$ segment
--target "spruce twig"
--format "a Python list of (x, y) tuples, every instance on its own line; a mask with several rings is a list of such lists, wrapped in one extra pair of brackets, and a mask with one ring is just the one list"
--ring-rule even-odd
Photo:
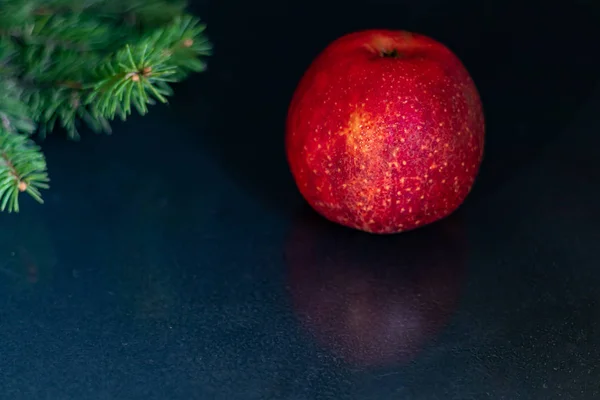
[(25, 192), (42, 203), (41, 189), (47, 189), (49, 180), (44, 155), (33, 139), (35, 134), (41, 138), (59, 128), (65, 131), (69, 139), (80, 139), (79, 128), (83, 125), (97, 132), (111, 133), (110, 122), (118, 117), (125, 121), (134, 108), (141, 115), (148, 113), (149, 106), (158, 102), (166, 103), (173, 92), (170, 84), (182, 81), (191, 73), (203, 71), (206, 66), (203, 59), (211, 54), (211, 44), (204, 35), (205, 27), (198, 18), (185, 12), (186, 2), (170, 0), (0, 0), (0, 211), (19, 211), (18, 195)]

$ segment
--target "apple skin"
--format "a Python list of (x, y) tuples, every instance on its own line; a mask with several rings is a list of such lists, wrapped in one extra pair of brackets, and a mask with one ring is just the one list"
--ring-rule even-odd
[(299, 216), (286, 240), (285, 259), (288, 272), (288, 287), (294, 312), (300, 324), (321, 347), (351, 366), (373, 368), (405, 364), (415, 359), (427, 344), (439, 334), (454, 313), (461, 295), (465, 276), (468, 244), (460, 213), (456, 213), (440, 222), (402, 235), (374, 236), (330, 223), (311, 210)]
[(348, 34), (332, 42), (312, 63), (298, 84), (289, 107), (286, 123), (285, 142), (286, 155), (293, 178), (301, 194), (313, 209), (330, 221), (369, 233), (388, 234), (410, 230), (432, 223), (453, 213), (464, 201), (470, 192), (482, 162), (484, 145), (484, 114), (479, 94), (471, 77), (459, 59), (441, 43), (422, 35), (404, 31), (368, 30)]

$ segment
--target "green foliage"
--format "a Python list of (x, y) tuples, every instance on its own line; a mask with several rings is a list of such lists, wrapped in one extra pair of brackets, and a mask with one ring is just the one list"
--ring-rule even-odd
[(211, 54), (211, 44), (204, 35), (205, 26), (194, 16), (186, 13), (186, 2), (170, 0), (0, 0), (0, 211), (18, 212), (18, 195), (24, 191), (42, 203), (41, 189), (48, 189), (48, 177), (45, 159), (41, 149), (33, 142), (36, 136), (43, 137), (59, 128), (71, 139), (80, 139), (79, 129), (85, 126), (97, 132), (110, 133), (110, 122), (116, 118), (126, 120), (134, 108), (139, 114), (147, 114), (149, 106), (158, 102), (165, 103), (173, 93), (171, 84), (186, 79), (190, 73), (201, 72), (207, 67), (203, 59)]

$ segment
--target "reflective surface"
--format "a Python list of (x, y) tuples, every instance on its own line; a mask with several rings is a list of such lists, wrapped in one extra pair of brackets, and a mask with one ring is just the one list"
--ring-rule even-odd
[[(200, 4), (195, 9), (208, 23), (217, 50), (208, 72), (178, 87), (170, 107), (155, 107), (149, 115), (116, 125), (113, 137), (86, 135), (80, 143), (68, 143), (58, 134), (44, 143), (53, 181), (43, 207), (25, 199), (20, 215), (0, 215), (0, 396), (9, 399), (412, 399), (586, 399), (600, 397), (600, 335), (600, 271), (598, 267), (600, 171), (596, 161), (600, 142), (598, 67), (588, 49), (593, 48), (597, 8), (547, 6), (549, 18), (530, 25), (536, 10), (523, 7), (518, 14), (508, 5), (446, 4), (438, 0), (414, 9), (386, 4), (386, 12), (373, 8), (320, 10), (282, 5)], [(488, 121), (488, 150), (479, 182), (463, 208), (451, 218), (421, 230), (392, 237), (373, 237), (333, 226), (309, 211), (295, 189), (283, 157), (283, 124), (288, 101), (302, 71), (326, 43), (343, 32), (375, 25), (409, 28), (429, 32), (451, 46), (462, 57), (480, 87)], [(566, 30), (556, 30), (551, 20), (561, 17)], [(572, 58), (556, 52), (568, 43)], [(513, 27), (509, 33), (496, 33), (505, 26)]]
[(463, 222), (459, 214), (431, 226), (402, 235), (384, 236), (367, 235), (333, 225), (306, 208), (294, 221), (286, 244), (285, 259), (289, 274), (289, 288), (294, 310), (302, 327), (324, 348), (350, 365), (372, 367), (406, 364), (415, 359), (426, 344), (437, 336), (455, 312), (464, 281), (468, 250)]

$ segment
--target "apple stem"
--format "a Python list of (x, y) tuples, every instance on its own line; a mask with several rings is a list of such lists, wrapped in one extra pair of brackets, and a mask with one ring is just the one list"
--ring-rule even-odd
[(393, 58), (397, 58), (401, 57), (401, 55), (399, 51), (395, 48), (391, 50), (386, 50), (382, 51), (382, 56), (385, 57)]

